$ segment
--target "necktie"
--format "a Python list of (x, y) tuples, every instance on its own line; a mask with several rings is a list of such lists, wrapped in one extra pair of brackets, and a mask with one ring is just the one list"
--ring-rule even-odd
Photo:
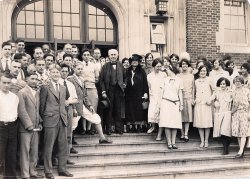
[(66, 99), (67, 101), (70, 96), (69, 90), (68, 89), (66, 81), (64, 79), (64, 85), (66, 88)]
[(9, 69), (9, 63), (8, 65), (9, 61), (7, 58), (6, 62), (5, 71), (8, 71)]
[(59, 97), (59, 84), (57, 82), (55, 85), (55, 90)]

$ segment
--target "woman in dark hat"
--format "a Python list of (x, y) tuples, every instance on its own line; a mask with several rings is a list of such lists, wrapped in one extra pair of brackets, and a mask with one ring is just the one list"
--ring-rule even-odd
[(143, 113), (142, 104), (143, 100), (147, 100), (148, 98), (148, 88), (147, 77), (145, 71), (141, 68), (140, 63), (140, 62), (142, 58), (141, 56), (137, 54), (133, 54), (131, 58), (129, 60), (131, 66), (128, 68), (127, 73), (127, 84), (125, 92), (126, 108), (126, 116), (127, 122), (131, 124), (132, 125), (131, 132), (135, 132), (140, 131), (141, 128), (137, 127), (137, 130), (136, 128), (136, 124), (140, 124), (142, 125), (145, 119), (143, 119)]

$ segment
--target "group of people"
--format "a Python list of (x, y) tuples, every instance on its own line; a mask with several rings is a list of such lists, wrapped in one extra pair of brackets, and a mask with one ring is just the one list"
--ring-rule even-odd
[(45, 178), (53, 179), (52, 160), (58, 159), (58, 176), (73, 177), (65, 165), (74, 163), (69, 160), (69, 153), (77, 153), (72, 144), (78, 144), (74, 139), (74, 133), (79, 133), (83, 135), (98, 133), (100, 137), (99, 144), (109, 144), (113, 142), (103, 134), (110, 135), (115, 132), (121, 135), (125, 132), (143, 132), (152, 133), (158, 129), (156, 140), (162, 140), (162, 135), (165, 131), (168, 149), (177, 149), (176, 142), (177, 129), (181, 129), (181, 140), (187, 142), (190, 123), (199, 130), (201, 142), (200, 147), (208, 147), (208, 140), (211, 128), (213, 127), (213, 137), (220, 137), (224, 147), (224, 154), (228, 154), (228, 149), (232, 136), (237, 137), (240, 147), (237, 157), (242, 157), (247, 138), (250, 134), (250, 126), (248, 121), (249, 95), (248, 75), (250, 68), (248, 63), (243, 63), (239, 71), (234, 67), (234, 63), (229, 56), (221, 60), (208, 61), (205, 57), (201, 57), (197, 60), (191, 60), (187, 53), (179, 56), (175, 54), (161, 58), (154, 59), (151, 53), (144, 55), (134, 54), (129, 58), (125, 58), (119, 61), (118, 51), (114, 49), (109, 49), (107, 58), (101, 58), (101, 49), (95, 48), (94, 50), (84, 49), (80, 52), (77, 46), (69, 44), (65, 44), (63, 49), (54, 52), (48, 43), (34, 49), (33, 58), (25, 50), (25, 43), (22, 39), (16, 42), (10, 41), (2, 42), (2, 55), (0, 62), (0, 175), (7, 178), (16, 178), (16, 166), (19, 161), (22, 178), (40, 178), (44, 177), (36, 172), (36, 167), (39, 160), (44, 166)]

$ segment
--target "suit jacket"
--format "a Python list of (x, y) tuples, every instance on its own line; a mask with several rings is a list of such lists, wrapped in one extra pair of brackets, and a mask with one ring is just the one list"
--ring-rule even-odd
[[(111, 62), (107, 62), (102, 68), (100, 75), (100, 84), (102, 92), (105, 91), (109, 91), (110, 82), (111, 78), (111, 68), (113, 68)], [(124, 92), (126, 85), (126, 76), (125, 69), (124, 69), (122, 64), (118, 61), (117, 60), (116, 68), (117, 72), (117, 76), (118, 84), (122, 91)]]
[(59, 92), (60, 90), (59, 96), (56, 92), (51, 82), (47, 82), (49, 83), (46, 85), (41, 86), (40, 95), (40, 104), (39, 111), (43, 121), (43, 126), (46, 127), (55, 127), (58, 123), (61, 118), (63, 122), (66, 127), (68, 123), (67, 119), (67, 115), (65, 107), (66, 89), (63, 85), (59, 85)]
[(82, 86), (79, 82), (77, 78), (73, 75), (74, 76), (69, 76), (67, 80), (74, 84), (76, 91), (79, 103), (76, 104), (76, 109), (78, 114), (81, 116), (83, 115), (83, 105), (85, 105), (85, 107), (89, 109), (89, 108), (91, 105), (90, 101), (88, 100), (87, 95), (86, 89), (84, 85), (84, 81), (82, 79)]
[(42, 121), (42, 120), (39, 114), (39, 98), (40, 92), (38, 89), (35, 97), (34, 97), (29, 87), (26, 85), (25, 87), (18, 92), (19, 101), (18, 112), (19, 120), (20, 118), (19, 132), (28, 132), (26, 129), (31, 126), (33, 126), (33, 128), (38, 128), (38, 126)]
[[(8, 72), (9, 72), (9, 68), (8, 70), (5, 69), (4, 71), (2, 61), (3, 56), (0, 60), (0, 71), (1, 73)], [(11, 60), (11, 59), (12, 58), (8, 59)]]

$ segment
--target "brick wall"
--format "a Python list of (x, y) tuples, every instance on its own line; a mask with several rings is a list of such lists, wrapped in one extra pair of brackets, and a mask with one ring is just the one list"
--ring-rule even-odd
[[(220, 51), (220, 47), (216, 45), (216, 32), (219, 31), (220, 9), (220, 0), (186, 0), (186, 8), (187, 8), (186, 12), (187, 42), (187, 51), (190, 55), (191, 59), (197, 59), (198, 56), (203, 55), (210, 60), (217, 58), (220, 58), (224, 55)], [(244, 62), (248, 59), (249, 54), (230, 54), (238, 65)]]

